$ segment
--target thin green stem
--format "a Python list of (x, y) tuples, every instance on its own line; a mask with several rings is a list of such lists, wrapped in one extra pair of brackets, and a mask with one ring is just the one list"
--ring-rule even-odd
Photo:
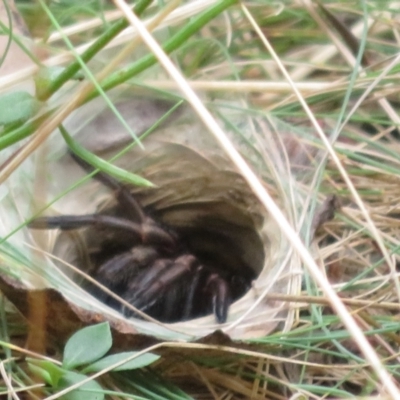
[(43, 115), (28, 123), (13, 130), (8, 133), (6, 133), (0, 137), (0, 150), (4, 149), (31, 135), (51, 114), (51, 112), (49, 112)]
[[(85, 63), (79, 56), (79, 55), (75, 50), (73, 45), (67, 36), (63, 33), (62, 29), (57, 20), (52, 13), (43, 0), (39, 0), (44, 10), (52, 23), (60, 33), (64, 41), (74, 56), (75, 56), (87, 78), (91, 81), (96, 91), (103, 97), (104, 101), (110, 110), (115, 114), (117, 118), (125, 129), (129, 132), (133, 139), (137, 141), (138, 139), (135, 133), (131, 127), (127, 123), (121, 115), (113, 103), (108, 97), (104, 91), (100, 86), (95, 77)], [(138, 142), (139, 146), (142, 146), (140, 142)]]
[[(238, 2), (235, 0), (222, 0), (213, 7), (205, 11), (186, 25), (165, 43), (163, 47), (164, 51), (168, 54), (177, 49), (188, 40), (188, 38), (197, 32), (211, 20), (231, 6)], [(102, 82), (102, 87), (105, 91), (111, 89), (125, 82), (139, 73), (155, 64), (157, 60), (153, 54), (148, 54), (137, 61), (130, 66), (126, 68), (116, 72)], [(89, 96), (87, 100), (89, 100), (97, 96), (96, 92), (92, 92)]]
[[(81, 61), (86, 63), (90, 60), (103, 48), (117, 35), (128, 26), (128, 22), (124, 19), (117, 22), (108, 30), (97, 39), (80, 57)], [(65, 83), (75, 75), (81, 69), (81, 64), (79, 60), (75, 60), (60, 73), (49, 85), (47, 89), (42, 92), (40, 99), (44, 101), (48, 99), (53, 94)], [(134, 12), (138, 15), (142, 14), (152, 2), (152, 0), (140, 0), (134, 8)]]
[[(222, 0), (218, 4), (204, 12), (190, 22), (166, 42), (163, 49), (168, 53), (170, 53), (178, 48), (187, 41), (187, 39), (198, 31), (211, 20), (231, 6), (235, 4), (238, 0)], [(113, 74), (102, 82), (102, 86), (103, 90), (108, 90), (128, 80), (156, 63), (156, 58), (151, 54), (143, 57), (132, 65)], [(36, 128), (40, 122), (44, 122), (42, 116), (35, 121), (12, 131), (0, 138), (0, 150), (5, 148), (29, 136)], [(85, 62), (95, 55), (89, 52), (89, 50), (94, 51), (95, 47), (98, 51), (113, 38), (111, 30), (116, 34), (126, 26), (126, 22), (124, 21), (119, 21), (86, 51), (80, 58)], [(48, 97), (53, 93), (78, 71), (80, 67), (79, 61), (75, 61), (60, 74), (55, 79), (49, 86), (44, 97)], [(99, 92), (95, 91), (86, 98), (85, 102), (89, 101), (97, 96)], [(143, 1), (137, 4), (136, 8), (145, 1)], [(110, 39), (104, 38), (105, 34)], [(120, 26), (124, 22), (124, 27)]]

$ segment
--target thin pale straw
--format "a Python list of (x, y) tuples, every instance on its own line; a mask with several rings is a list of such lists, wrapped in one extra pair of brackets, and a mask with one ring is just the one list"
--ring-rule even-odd
[[(201, 119), (223, 148), (232, 161), (237, 167), (261, 202), (280, 226), (286, 236), (310, 270), (316, 280), (323, 290), (352, 336), (390, 394), (395, 398), (400, 398), (400, 393), (372, 347), (355, 321), (327, 281), (312, 257), (296, 233), (257, 177), (216, 122), (210, 113), (203, 104), (162, 49), (125, 2), (121, 0), (114, 0), (115, 5), (125, 14), (127, 19), (137, 30), (143, 40), (177, 84)], [(246, 8), (242, 6), (248, 18), (252, 19)], [(361, 201), (356, 193), (357, 198)]]
[[(316, 280), (331, 302), (338, 315), (353, 337), (360, 349), (375, 371), (390, 394), (396, 398), (400, 398), (400, 392), (384, 367), (375, 351), (352, 316), (348, 311), (339, 297), (333, 289), (312, 258), (307, 252), (307, 260), (300, 251), (300, 247), (307, 251), (298, 237), (293, 237), (287, 236), (292, 243)], [(293, 90), (299, 101), (317, 132), (347, 185), (363, 215), (388, 265), (393, 265), (393, 261), (390, 257), (384, 245), (383, 241), (368, 212), (363, 202), (330, 143), (312, 112), (296, 87), (293, 84)], [(269, 42), (246, 7), (241, 3), (241, 8), (250, 22), (265, 46), (277, 63), (281, 71), (287, 80), (292, 83), (290, 76)], [(308, 256), (312, 261), (311, 263), (307, 262)], [(281, 224), (282, 230), (286, 233)], [(294, 242), (298, 242), (296, 246)]]

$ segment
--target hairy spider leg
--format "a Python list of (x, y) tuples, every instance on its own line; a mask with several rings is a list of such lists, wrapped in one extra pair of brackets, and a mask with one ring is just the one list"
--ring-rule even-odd
[(187, 276), (189, 274), (193, 272), (193, 269), (197, 262), (197, 259), (192, 255), (182, 255), (174, 260), (171, 266), (162, 271), (159, 276), (136, 301), (131, 304), (140, 310), (145, 311), (155, 304), (158, 299), (170, 285), (175, 283)]
[(135, 280), (131, 282), (127, 289), (126, 300), (133, 304), (140, 298), (159, 277), (166, 269), (172, 266), (174, 260), (168, 259), (157, 259), (153, 264), (139, 275)]
[(183, 296), (185, 291), (184, 282), (180, 281), (174, 285), (164, 294), (163, 298), (158, 301), (158, 305), (156, 302), (155, 307), (159, 307), (159, 319), (162, 321), (170, 321), (181, 320), (180, 316), (182, 311), (183, 300), (184, 302)]
[[(140, 297), (155, 280), (158, 279), (158, 276), (163, 270), (172, 265), (172, 260), (168, 259), (158, 259), (151, 265), (149, 265), (147, 269), (143, 271), (132, 280), (127, 287), (125, 291), (121, 296), (125, 300), (130, 304), (135, 305), (135, 300)], [(128, 316), (132, 314), (131, 310), (127, 309), (123, 306), (122, 313), (128, 315)]]
[(137, 246), (126, 252), (121, 253), (111, 258), (102, 264), (96, 271), (95, 278), (103, 283), (104, 282), (111, 282), (114, 284), (118, 285), (122, 283), (127, 283), (129, 279), (138, 274), (139, 271), (145, 267), (151, 264), (156, 260), (158, 253), (153, 247), (145, 246)]
[(110, 227), (128, 231), (135, 234), (140, 238), (142, 237), (141, 224), (137, 223), (117, 217), (98, 214), (89, 214), (85, 215), (65, 215), (59, 216), (39, 217), (32, 221), (28, 224), (29, 228), (36, 229), (53, 229), (70, 230), (77, 229), (92, 225), (102, 227)]
[[(129, 189), (124, 185), (112, 177), (103, 172), (98, 171), (93, 177), (107, 187), (114, 191), (118, 202), (121, 206), (128, 214), (130, 219), (134, 220), (138, 220), (143, 223), (147, 220), (147, 218), (138, 202), (136, 200), (132, 195)], [(91, 165), (82, 159), (72, 152), (70, 154), (74, 161), (83, 169), (88, 173), (92, 173), (94, 169)]]
[(118, 217), (100, 214), (89, 214), (87, 215), (72, 215), (45, 217), (39, 217), (28, 224), (29, 228), (34, 229), (54, 229), (69, 230), (81, 228), (92, 225), (100, 227), (107, 227), (129, 232), (135, 235), (135, 239), (144, 244), (163, 245), (169, 247), (174, 247), (176, 243), (174, 238), (169, 233), (155, 225), (144, 225)]
[[(158, 255), (157, 251), (152, 247), (139, 245), (126, 252), (117, 255), (109, 259), (98, 268), (94, 276), (97, 281), (116, 293), (123, 293), (126, 289), (131, 279), (140, 273), (140, 270), (154, 262)], [(115, 299), (109, 296), (97, 286), (92, 284), (88, 284), (88, 288), (93, 295), (110, 305), (116, 308), (121, 304)]]
[[(175, 247), (176, 243), (176, 238), (171, 234), (160, 227), (150, 218), (146, 216), (143, 210), (130, 191), (127, 187), (112, 177), (103, 172), (99, 171), (94, 176), (94, 178), (110, 189), (114, 191), (118, 202), (123, 210), (128, 214), (129, 219), (134, 220), (132, 221), (139, 220), (143, 226), (143, 235), (142, 242), (147, 243), (146, 237), (152, 235), (151, 243), (155, 243), (159, 240), (160, 244), (165, 244), (169, 241), (169, 245)], [(70, 151), (70, 154), (74, 161), (87, 172), (90, 173), (94, 171), (94, 168), (88, 163)]]
[(197, 289), (199, 285), (200, 277), (204, 269), (202, 265), (201, 265), (196, 268), (196, 269), (189, 286), (188, 293), (185, 304), (182, 316), (182, 320), (186, 320), (190, 319), (190, 317), (193, 311), (194, 301), (194, 297)]
[(211, 293), (212, 303), (212, 309), (218, 323), (222, 323), (226, 322), (229, 308), (231, 300), (230, 299), (230, 292), (228, 282), (217, 274), (214, 273), (209, 276), (208, 281), (206, 285), (206, 291), (209, 291)]

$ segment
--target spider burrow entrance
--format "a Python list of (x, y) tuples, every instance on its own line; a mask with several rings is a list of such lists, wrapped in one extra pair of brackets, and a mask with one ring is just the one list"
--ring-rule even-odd
[[(263, 244), (253, 218), (235, 205), (235, 187), (224, 197), (210, 201), (192, 199), (164, 207), (158, 207), (148, 199), (161, 193), (162, 188), (141, 190), (137, 193), (104, 173), (99, 173), (94, 178), (111, 189), (115, 200), (114, 204), (95, 214), (79, 216), (71, 215), (38, 218), (29, 225), (35, 229), (51, 229), (58, 228), (62, 231), (81, 229), (87, 252), (85, 259), (89, 259), (89, 267), (77, 256), (77, 266), (88, 271), (98, 281), (135, 307), (154, 318), (167, 323), (189, 320), (213, 313), (218, 323), (224, 323), (228, 319), (230, 306), (248, 291), (262, 269), (265, 257)], [(137, 315), (93, 284), (83, 283), (86, 289), (105, 303), (131, 317)], [(89, 173), (93, 170), (88, 164), (74, 156), (75, 161)], [(228, 175), (221, 172), (226, 180)]]

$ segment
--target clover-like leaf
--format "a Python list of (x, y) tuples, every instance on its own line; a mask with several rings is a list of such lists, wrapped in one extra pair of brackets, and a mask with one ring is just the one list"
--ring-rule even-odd
[(16, 91), (11, 93), (7, 93), (0, 95), (0, 125), (4, 125), (27, 120), (36, 113), (40, 106), (40, 102), (27, 92), (23, 91)]
[(105, 355), (112, 345), (112, 338), (109, 323), (106, 322), (84, 328), (75, 333), (68, 341), (65, 346), (63, 360), (63, 367), (66, 369), (70, 369), (90, 363), (92, 363)]
[[(102, 388), (94, 379), (83, 384), (78, 388), (71, 391), (59, 397), (64, 400), (104, 400), (104, 393)], [(88, 378), (87, 376), (82, 374), (71, 371), (65, 371), (65, 372), (60, 379), (57, 389), (60, 390), (67, 388)]]
[[(111, 355), (110, 355), (101, 359), (90, 365), (83, 370), (84, 373), (97, 372), (109, 367), (117, 363), (129, 358), (138, 353), (139, 352), (123, 352)], [(145, 353), (113, 369), (113, 371), (117, 371), (130, 370), (140, 368), (147, 366), (151, 364), (160, 358), (160, 356), (150, 353)]]

